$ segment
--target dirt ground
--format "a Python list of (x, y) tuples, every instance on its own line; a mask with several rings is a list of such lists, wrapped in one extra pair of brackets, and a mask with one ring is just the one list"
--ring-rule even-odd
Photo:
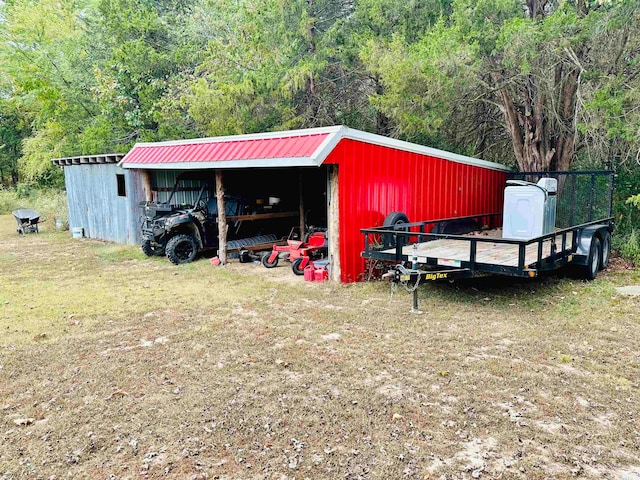
[(145, 258), (137, 249), (88, 240), (72, 240), (68, 232), (17, 236), (11, 216), (0, 217), (0, 479), (118, 478), (235, 479), (489, 479), (640, 478), (640, 298), (616, 295), (615, 286), (640, 284), (640, 273), (622, 265), (589, 283), (555, 276), (523, 282), (494, 277), (453, 284), (430, 284), (420, 289), (421, 315), (410, 314), (411, 295), (399, 289), (391, 299), (389, 286), (379, 283), (344, 285), (306, 283), (282, 266), (271, 271), (252, 264), (214, 267), (205, 259), (177, 268), (163, 258)]

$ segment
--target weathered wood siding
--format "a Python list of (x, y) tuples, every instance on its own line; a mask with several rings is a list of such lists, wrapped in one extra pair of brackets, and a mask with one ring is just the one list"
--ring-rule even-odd
[[(136, 244), (140, 243), (141, 237), (139, 220), (141, 213), (138, 203), (145, 200), (143, 181), (139, 172), (135, 170), (125, 170), (113, 164), (86, 164), (64, 166), (65, 182), (69, 208), (69, 227), (83, 227), (85, 237), (99, 239), (121, 243)], [(116, 174), (123, 174), (125, 179), (126, 196), (118, 196), (118, 191)]]

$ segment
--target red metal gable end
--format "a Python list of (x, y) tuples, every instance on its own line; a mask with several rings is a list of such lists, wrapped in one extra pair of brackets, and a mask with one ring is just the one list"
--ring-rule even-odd
[(341, 273), (341, 282), (351, 282), (359, 280), (364, 270), (364, 260), (359, 256), (364, 247), (364, 239), (359, 229), (381, 225), (388, 214), (395, 211), (405, 212), (411, 221), (417, 221), (502, 211), (503, 188), (507, 172), (484, 167), (456, 162), (436, 157), (343, 138), (323, 163), (338, 165), (339, 236)]
[(160, 164), (181, 164), (175, 168), (184, 167), (186, 163), (195, 166), (208, 164), (214, 162), (227, 162), (239, 160), (283, 159), (310, 158), (330, 133), (317, 133), (319, 134), (299, 135), (286, 137), (228, 140), (206, 139), (195, 141), (191, 143), (185, 142), (149, 144), (137, 144), (122, 161), (128, 167), (135, 165), (141, 168), (146, 168)]

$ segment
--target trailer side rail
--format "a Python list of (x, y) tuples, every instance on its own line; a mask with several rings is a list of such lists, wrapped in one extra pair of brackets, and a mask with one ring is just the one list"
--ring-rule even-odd
[[(468, 244), (467, 250), (468, 260), (453, 260), (447, 266), (475, 271), (528, 277), (535, 276), (538, 271), (551, 270), (569, 262), (572, 254), (576, 251), (580, 231), (592, 225), (610, 224), (613, 217), (607, 217), (560, 230), (555, 232), (527, 240), (509, 239), (476, 235), (458, 235), (434, 233), (424, 231), (429, 226), (454, 219), (442, 219), (396, 225), (382, 228), (362, 229), (365, 239), (365, 247), (361, 257), (399, 263), (411, 261), (411, 255), (403, 252), (403, 247), (413, 244), (445, 239)], [(517, 266), (477, 261), (478, 244), (503, 244), (517, 247)], [(436, 257), (428, 257), (419, 259), (418, 263), (432, 267), (442, 267), (444, 259)], [(534, 262), (526, 262), (527, 246), (537, 245), (537, 254)], [(455, 220), (497, 216), (501, 214), (456, 217)], [(548, 255), (543, 255), (545, 242), (550, 242), (550, 251)], [(376, 239), (384, 239), (382, 243)]]

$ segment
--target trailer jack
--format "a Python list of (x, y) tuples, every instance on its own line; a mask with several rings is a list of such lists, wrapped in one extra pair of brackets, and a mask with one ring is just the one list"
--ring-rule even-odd
[(418, 294), (418, 287), (423, 283), (429, 281), (451, 281), (461, 278), (468, 278), (474, 276), (471, 270), (462, 268), (458, 269), (422, 270), (415, 268), (410, 269), (401, 264), (397, 264), (390, 267), (389, 271), (382, 275), (382, 279), (390, 281), (392, 290), (392, 294), (401, 284), (408, 292), (412, 293), (413, 301), (411, 313), (416, 314), (425, 313), (419, 309)]

